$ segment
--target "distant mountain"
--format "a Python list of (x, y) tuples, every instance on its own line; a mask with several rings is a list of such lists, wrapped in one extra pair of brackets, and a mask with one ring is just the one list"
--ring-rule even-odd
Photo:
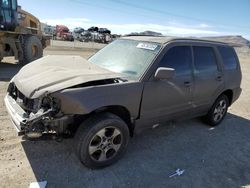
[(163, 36), (162, 33), (160, 33), (152, 31), (146, 31), (142, 32), (138, 32), (140, 33), (136, 32), (133, 32), (129, 34), (125, 35), (128, 36), (134, 35), (138, 36), (136, 35), (145, 36)]
[(213, 40), (221, 42), (229, 43), (241, 46), (250, 46), (250, 41), (239, 35), (234, 35), (236, 36), (224, 36), (208, 37), (204, 37), (204, 39), (206, 39)]

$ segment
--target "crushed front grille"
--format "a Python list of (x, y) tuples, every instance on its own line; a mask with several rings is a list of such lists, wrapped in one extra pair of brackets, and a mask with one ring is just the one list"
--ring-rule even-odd
[(35, 101), (34, 99), (30, 99), (26, 97), (22, 94), (14, 84), (15, 83), (11, 83), (8, 89), (9, 94), (10, 94), (23, 109), (30, 112), (33, 111), (31, 112), (35, 111), (34, 107)]

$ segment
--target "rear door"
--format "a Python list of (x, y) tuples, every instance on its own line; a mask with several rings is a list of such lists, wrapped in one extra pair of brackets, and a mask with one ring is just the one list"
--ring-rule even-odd
[(145, 82), (143, 95), (141, 109), (141, 118), (145, 120), (152, 121), (157, 123), (173, 118), (174, 115), (188, 112), (192, 106), (191, 104), (193, 83), (192, 70), (192, 55), (191, 46), (183, 46), (179, 45), (177, 46), (173, 46), (168, 49), (160, 62), (154, 71), (159, 67), (175, 68), (176, 77), (166, 80), (155, 80), (153, 74), (149, 81)]
[(224, 76), (221, 70), (221, 67), (218, 61), (217, 55), (214, 47), (212, 46), (193, 46), (194, 68), (194, 78), (195, 84), (193, 95), (193, 104), (195, 108), (195, 109), (199, 109), (208, 110), (208, 109), (213, 103), (218, 95), (223, 91), (224, 87)]

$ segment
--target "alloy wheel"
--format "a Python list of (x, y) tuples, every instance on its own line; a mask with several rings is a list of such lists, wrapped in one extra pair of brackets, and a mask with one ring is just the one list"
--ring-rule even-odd
[(213, 117), (214, 121), (217, 122), (221, 120), (224, 116), (227, 108), (227, 104), (225, 100), (223, 99), (219, 101), (214, 110)]
[(116, 155), (120, 148), (122, 144), (122, 135), (121, 131), (117, 128), (110, 126), (111, 127), (106, 127), (97, 132), (92, 138), (89, 145), (89, 154), (92, 159), (96, 161), (101, 162), (108, 160), (112, 158)]

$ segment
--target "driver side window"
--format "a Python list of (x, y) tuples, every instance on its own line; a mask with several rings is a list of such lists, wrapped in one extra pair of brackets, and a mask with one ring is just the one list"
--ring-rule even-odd
[(166, 53), (160, 63), (159, 66), (160, 67), (174, 68), (175, 70), (175, 74), (178, 75), (184, 75), (191, 74), (192, 70), (191, 66), (192, 64), (192, 58), (191, 47), (189, 46), (177, 46), (170, 48)]

